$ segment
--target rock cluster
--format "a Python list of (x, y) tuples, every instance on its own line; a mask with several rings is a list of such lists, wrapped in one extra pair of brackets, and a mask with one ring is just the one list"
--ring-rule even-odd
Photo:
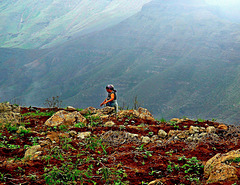
[[(171, 130), (167, 132), (165, 130), (159, 129), (157, 135), (141, 135), (123, 131), (115, 131), (111, 130), (106, 132), (104, 131), (101, 137), (103, 143), (107, 143), (112, 146), (116, 146), (131, 142), (138, 143), (142, 143), (146, 144), (151, 142), (160, 143), (164, 140), (179, 140), (187, 142), (197, 142), (204, 138), (209, 137), (219, 138), (216, 131), (220, 129), (227, 131), (228, 127), (223, 124), (217, 127), (211, 126), (204, 127), (196, 126), (190, 126), (188, 130)], [(92, 120), (92, 118), (101, 119), (102, 126), (107, 127), (115, 127), (118, 125), (113, 120), (109, 119), (114, 113), (118, 120), (123, 120), (123, 118), (138, 119), (146, 121), (156, 121), (152, 115), (147, 109), (141, 108), (137, 110), (125, 110), (119, 111), (116, 115), (114, 112), (114, 108), (110, 107), (105, 107), (101, 109), (97, 109), (92, 107), (89, 107), (79, 112), (71, 108), (73, 112), (68, 112), (64, 110), (59, 111), (46, 121), (44, 125), (51, 127), (62, 125), (72, 126), (75, 123), (81, 122), (87, 125), (87, 121), (86, 116), (90, 115)], [(204, 168), (204, 174), (207, 179), (208, 177), (208, 182), (216, 182), (228, 180), (237, 180), (237, 171), (235, 167), (228, 164), (228, 162), (237, 158), (240, 158), (240, 150), (232, 151), (226, 154), (218, 154), (208, 161), (207, 162)], [(45, 138), (46, 140), (40, 142), (41, 145), (33, 146), (26, 151), (24, 158), (25, 161), (37, 159), (46, 145), (50, 146), (56, 143), (60, 142), (60, 137), (71, 137), (82, 140), (92, 135), (92, 132), (77, 132), (73, 130), (66, 133), (49, 132)], [(139, 127), (134, 125), (121, 125), (124, 129), (128, 128), (135, 129), (139, 129)], [(0, 104), (1, 113), (10, 111), (14, 110), (9, 107), (2, 108)], [(173, 121), (180, 124), (185, 120), (175, 118)], [(159, 180), (148, 183), (151, 184), (164, 184)]]
[[(147, 109), (141, 107), (137, 109), (139, 110), (120, 110), (117, 114), (118, 118), (121, 118), (119, 119), (126, 117), (142, 119), (149, 121), (155, 121), (155, 120), (153, 116)], [(103, 119), (107, 118), (113, 114), (115, 114), (114, 111), (115, 110), (114, 107), (105, 107), (101, 109), (97, 109), (93, 107), (89, 107), (79, 112), (83, 115), (87, 115), (87, 114), (91, 115), (91, 116), (96, 118)]]
[(20, 107), (15, 105), (11, 105), (8, 101), (7, 103), (0, 103), (0, 124), (1, 122), (4, 126), (7, 123), (18, 124), (20, 121), (21, 116), (20, 113)]
[[(190, 126), (189, 130), (170, 130), (168, 133), (168, 138), (170, 138), (178, 140), (184, 140), (188, 142), (195, 142), (199, 141), (207, 136), (210, 136), (216, 138), (220, 137), (216, 134), (216, 129), (214, 126), (210, 126), (206, 128), (205, 127), (191, 126)], [(163, 131), (159, 131), (159, 135), (162, 137), (166, 136), (165, 132), (163, 135)]]
[(126, 143), (134, 142), (138, 142), (140, 141), (138, 137), (139, 137), (138, 134), (133, 134), (128, 132), (120, 131), (109, 131), (104, 134), (103, 134), (102, 138), (103, 142), (109, 143), (111, 145), (115, 146), (120, 145)]

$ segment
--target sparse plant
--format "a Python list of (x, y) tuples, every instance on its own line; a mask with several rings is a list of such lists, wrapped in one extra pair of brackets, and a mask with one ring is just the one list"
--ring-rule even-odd
[(60, 131), (67, 131), (67, 125), (60, 125), (59, 128)]
[(173, 173), (173, 170), (170, 162), (168, 163), (170, 163), (167, 167), (167, 171), (171, 173), (172, 171)]
[(213, 118), (212, 119), (213, 122), (217, 121), (217, 119)]
[(198, 118), (197, 121), (200, 122), (205, 122), (206, 120)]
[(56, 113), (53, 111), (47, 112), (49, 111), (44, 112), (40, 112), (38, 109), (36, 112), (30, 112), (22, 114), (22, 117), (26, 117), (29, 116), (33, 117), (38, 116), (51, 116)]
[(7, 179), (11, 177), (12, 177), (12, 175), (7, 173), (1, 173), (0, 171), (0, 181), (3, 182), (7, 182)]
[(52, 185), (53, 184), (62, 184), (66, 185), (70, 183), (76, 184), (75, 181), (78, 180), (81, 182), (83, 182), (83, 176), (82, 178), (83, 172), (84, 171), (81, 171), (74, 167), (75, 166), (71, 163), (69, 162), (67, 163), (62, 163), (61, 167), (53, 166), (51, 169), (45, 168), (45, 174), (43, 174), (44, 179), (45, 177), (46, 184)]
[(31, 174), (27, 176), (30, 180), (35, 181), (37, 180), (37, 175), (35, 174)]
[(45, 106), (48, 107), (52, 108), (57, 107), (57, 108), (61, 107), (61, 105), (62, 101), (61, 101), (59, 96), (52, 96), (54, 97), (47, 98), (44, 103)]
[(18, 129), (19, 128), (15, 125), (10, 124), (12, 123), (7, 123), (5, 126), (8, 131), (12, 133), (15, 133)]
[(143, 157), (146, 158), (151, 157), (153, 152), (154, 151), (146, 151), (143, 153)]
[(77, 123), (74, 125), (74, 127), (79, 128), (84, 128), (85, 126), (85, 124), (81, 122)]
[(30, 133), (30, 130), (28, 129), (23, 129), (21, 127), (18, 134), (22, 137), (26, 134)]
[(161, 123), (166, 123), (167, 122), (163, 117), (159, 120), (160, 122)]
[(140, 107), (140, 106), (137, 95), (134, 97), (133, 104), (133, 109), (136, 110)]
[(151, 136), (155, 134), (152, 132), (147, 133)]

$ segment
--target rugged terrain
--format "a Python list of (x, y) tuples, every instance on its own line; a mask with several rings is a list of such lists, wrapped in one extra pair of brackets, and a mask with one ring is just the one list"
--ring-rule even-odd
[[(209, 5), (203, 1), (189, 0), (154, 0), (146, 4), (137, 13), (114, 26), (71, 39), (63, 44), (56, 45), (50, 48), (42, 50), (7, 48), (0, 48), (0, 93), (1, 101), (8, 101), (14, 98), (18, 100), (17, 104), (29, 106), (43, 106), (44, 100), (50, 96), (60, 96), (64, 106), (70, 105), (85, 108), (89, 106), (97, 107), (106, 96), (104, 87), (108, 84), (114, 84), (118, 92), (119, 102), (121, 106), (125, 103), (132, 107), (131, 102), (136, 95), (141, 105), (149, 110), (157, 118), (163, 117), (169, 120), (173, 117), (187, 117), (193, 119), (203, 118), (210, 119), (214, 118), (221, 122), (236, 124), (240, 122), (239, 116), (240, 106), (240, 67), (239, 63), (240, 55), (239, 49), (240, 43), (239, 35), (240, 24), (227, 18), (218, 7)], [(33, 9), (24, 12), (25, 20), (21, 25), (38, 29), (40, 33), (42, 31), (33, 25), (41, 18), (34, 19)], [(46, 6), (47, 10), (42, 13), (54, 13), (53, 8), (58, 8), (49, 2), (61, 2), (49, 0)], [(24, 36), (20, 34), (14, 38), (24, 42), (30, 39), (30, 44), (39, 44), (28, 35), (26, 40), (20, 37)], [(39, 37), (45, 32), (31, 35), (39, 42), (46, 37)], [(65, 26), (71, 23), (59, 22), (50, 24), (54, 26), (60, 25)], [(113, 1), (101, 0), (105, 5), (109, 3), (113, 5), (117, 0)], [(31, 1), (31, 4), (39, 4), (43, 1)], [(1, 28), (8, 29), (13, 22), (7, 21), (10, 25)], [(69, 19), (60, 17), (55, 19), (64, 21)], [(13, 8), (8, 8), (9, 12), (17, 10)], [(20, 20), (21, 15), (13, 13)], [(9, 1), (2, 1), (3, 4), (9, 4)], [(52, 16), (45, 15), (46, 20)], [(47, 40), (52, 41), (51, 34)], [(38, 26), (45, 28), (43, 23)], [(76, 24), (81, 22), (71, 20)], [(7, 38), (6, 41), (16, 41)]]
[(170, 185), (205, 184), (216, 185), (225, 184), (230, 185), (240, 183), (240, 156), (239, 145), (240, 127), (218, 123), (213, 120), (190, 120), (186, 118), (180, 119), (176, 118), (169, 121), (163, 120), (155, 120), (149, 111), (143, 108), (136, 110), (122, 110), (116, 115), (111, 108), (107, 107), (100, 109), (90, 107), (86, 109), (76, 109), (72, 107), (59, 108), (20, 107), (6, 103), (0, 103), (0, 121), (1, 125), (0, 142), (0, 184), (109, 184), (159, 184)]

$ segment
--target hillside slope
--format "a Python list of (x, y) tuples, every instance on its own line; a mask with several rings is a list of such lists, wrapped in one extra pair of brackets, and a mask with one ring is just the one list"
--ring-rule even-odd
[(70, 39), (74, 36), (103, 29), (116, 24), (139, 11), (145, 3), (147, 3), (151, 0), (134, 0), (130, 1), (124, 0), (119, 1), (117, 0), (99, 0), (95, 1), (85, 0), (54, 0), (56, 1), (48, 0), (42, 1), (20, 0), (16, 0), (12, 1), (0, 1), (0, 43), (0, 47), (5, 47), (30, 48), (28, 49), (37, 48), (44, 48), (58, 44), (59, 44)]
[[(119, 104), (131, 105), (134, 97), (138, 96), (139, 102), (151, 111), (156, 117), (168, 119), (175, 117), (183, 117), (209, 119), (214, 118), (227, 123), (239, 124), (240, 99), (239, 94), (240, 83), (239, 79), (240, 70), (239, 61), (240, 57), (239, 36), (240, 25), (223, 18), (218, 8), (195, 0), (187, 1), (166, 1), (154, 0), (143, 7), (139, 13), (115, 26), (102, 31), (86, 35), (70, 41), (60, 46), (46, 50), (45, 54), (30, 63), (24, 65), (22, 75), (32, 79), (32, 83), (28, 83), (25, 90), (21, 93), (16, 93), (14, 85), (6, 87), (7, 82), (3, 82), (0, 89), (6, 99), (10, 99), (13, 94), (27, 104), (38, 105), (43, 105), (44, 100), (49, 97), (59, 95), (65, 105), (71, 104), (76, 107), (84, 108), (91, 105), (97, 107), (106, 96), (104, 89), (106, 84), (113, 83), (118, 90)], [(15, 78), (17, 86), (24, 82)], [(16, 75), (13, 71), (12, 76)]]
[(97, 109), (93, 107), (82, 110), (71, 108), (57, 108), (19, 107), (5, 103), (0, 103), (0, 172), (1, 176), (0, 183), (5, 185), (18, 184), (40, 185), (61, 184), (102, 185), (106, 184), (143, 185), (181, 185), (232, 185), (240, 183), (240, 168), (239, 164), (240, 154), (240, 126), (220, 124), (212, 121), (195, 121), (187, 119), (174, 119), (168, 122), (155, 120), (151, 113), (146, 109), (141, 107), (137, 110), (122, 110), (116, 115), (111, 107)]

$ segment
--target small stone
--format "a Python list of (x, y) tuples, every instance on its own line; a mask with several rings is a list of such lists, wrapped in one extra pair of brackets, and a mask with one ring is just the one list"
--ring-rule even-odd
[(77, 109), (71, 106), (67, 106), (68, 107), (65, 109), (69, 110), (75, 110)]
[(147, 143), (151, 142), (151, 139), (147, 136), (142, 136), (142, 138), (141, 138), (143, 143)]
[(200, 134), (199, 135), (200, 139), (201, 138), (206, 136), (208, 134), (206, 133), (202, 133)]
[(160, 144), (164, 141), (161, 140), (157, 140), (154, 142)]
[(200, 128), (199, 127), (191, 126), (190, 125), (189, 132), (192, 134), (200, 132)]
[(206, 128), (202, 127), (200, 127), (200, 132), (205, 132), (206, 130)]
[(158, 180), (151, 181), (148, 185), (163, 185), (163, 184), (160, 179), (156, 179)]
[(159, 138), (157, 137), (159, 136), (155, 135), (151, 137), (151, 141), (154, 142)]
[(182, 121), (178, 118), (173, 118), (169, 121), (171, 122), (175, 122), (180, 123)]
[(185, 133), (187, 132), (182, 131), (184, 132), (180, 132), (178, 135), (177, 133), (177, 136), (179, 139), (184, 139), (188, 137), (189, 136)]
[(77, 135), (77, 132), (73, 130), (72, 129), (69, 133), (70, 136), (73, 137)]
[(100, 119), (108, 119), (109, 117), (109, 115), (104, 115), (100, 116)]
[(193, 141), (193, 137), (191, 136), (189, 136), (186, 140), (186, 141), (191, 142)]
[(215, 133), (216, 132), (216, 128), (213, 126), (209, 126), (209, 128), (208, 126), (206, 130), (207, 132), (208, 133)]
[(90, 136), (91, 134), (91, 132), (82, 132), (78, 134), (77, 137), (81, 139), (85, 139), (85, 138)]
[(177, 134), (181, 132), (182, 131), (176, 130), (170, 130), (168, 133), (168, 137), (176, 136)]
[(227, 132), (228, 128), (225, 124), (222, 124), (217, 127), (217, 128), (222, 130), (226, 130)]
[(111, 127), (115, 125), (115, 123), (113, 121), (109, 121), (105, 123), (104, 126), (107, 127)]
[(161, 128), (158, 132), (158, 136), (162, 138), (165, 138), (167, 135), (167, 133), (163, 130)]
[(133, 138), (138, 138), (139, 135), (138, 134), (128, 133), (128, 137)]
[(40, 141), (39, 142), (40, 146), (43, 147), (51, 144), (52, 143), (48, 140), (42, 140)]

